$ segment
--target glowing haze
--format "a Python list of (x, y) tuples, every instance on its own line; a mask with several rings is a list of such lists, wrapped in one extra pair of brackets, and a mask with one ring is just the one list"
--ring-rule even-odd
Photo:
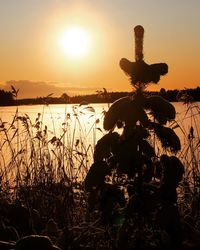
[(90, 47), (90, 36), (84, 28), (80, 27), (72, 26), (70, 27), (68, 27), (64, 33), (63, 33), (59, 39), (61, 41), (59, 41), (61, 48), (65, 54), (73, 59), (76, 59), (81, 57), (87, 54), (91, 48)]
[(131, 91), (131, 87), (126, 76), (119, 68), (119, 60), (124, 57), (134, 61), (134, 47), (133, 30), (134, 26), (140, 24), (145, 28), (144, 47), (144, 55), (146, 63), (166, 62), (169, 66), (169, 74), (162, 78), (158, 85), (152, 85), (150, 90), (157, 90), (161, 88), (172, 89), (193, 88), (200, 85), (200, 76), (199, 72), (200, 64), (200, 33), (199, 29), (200, 19), (199, 11), (200, 7), (200, 0), (184, 0), (177, 1), (171, 0), (143, 0), (139, 1), (121, 0), (110, 1), (106, 0), (75, 0), (29, 0), (7, 1), (1, 1), (0, 14), (0, 53), (1, 57), (0, 64), (0, 89), (9, 90), (11, 84), (20, 89), (19, 98), (41, 96), (53, 91), (55, 97), (65, 92), (72, 95), (77, 94), (93, 93), (105, 87), (109, 91)]

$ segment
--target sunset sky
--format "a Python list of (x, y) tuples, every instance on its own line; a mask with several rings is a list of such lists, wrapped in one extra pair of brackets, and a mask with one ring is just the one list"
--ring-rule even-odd
[[(150, 90), (157, 90), (161, 88), (172, 89), (193, 88), (200, 85), (200, 4), (199, 0), (124, 0), (0, 0), (0, 89), (10, 90), (10, 84), (20, 89), (19, 98), (45, 96), (51, 93), (59, 97), (64, 91), (70, 95), (92, 93), (105, 87), (109, 91), (131, 91), (132, 89), (127, 77), (119, 67), (119, 61), (123, 56), (134, 62), (134, 50), (133, 27), (139, 24), (145, 28), (144, 47), (144, 59), (148, 64), (163, 62), (167, 63), (169, 67), (169, 73), (161, 79), (158, 85), (151, 85)], [(74, 27), (82, 30), (88, 43), (85, 50), (76, 55), (67, 53), (66, 42), (67, 32)], [(78, 46), (74, 40), (72, 46)]]

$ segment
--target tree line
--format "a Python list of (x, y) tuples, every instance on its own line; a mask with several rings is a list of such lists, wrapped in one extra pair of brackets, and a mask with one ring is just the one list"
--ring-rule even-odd
[[(70, 103), (74, 104), (79, 103), (111, 103), (120, 98), (131, 94), (133, 93), (128, 92), (108, 92), (104, 89), (93, 94), (87, 95), (82, 95), (70, 96), (64, 92), (60, 97), (53, 97), (52, 94), (45, 97), (30, 98), (20, 99), (16, 99), (14, 95), (13, 96), (13, 91), (5, 91), (0, 89), (0, 106), (22, 105), (26, 105), (49, 104), (61, 104)], [(149, 95), (159, 95), (171, 102), (184, 101), (182, 102), (200, 101), (200, 87), (192, 89), (178, 90), (177, 89), (171, 90), (166, 90), (163, 88), (158, 92), (147, 91), (146, 94)]]
[(11, 91), (7, 91), (0, 89), (0, 106), (8, 106), (15, 105), (15, 102), (13, 94)]

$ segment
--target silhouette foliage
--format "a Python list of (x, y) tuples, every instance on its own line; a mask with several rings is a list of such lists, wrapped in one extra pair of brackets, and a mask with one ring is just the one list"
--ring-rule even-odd
[[(168, 71), (168, 66), (164, 63), (148, 64), (143, 61), (143, 38), (144, 30), (142, 26), (136, 26), (134, 30), (135, 34), (135, 62), (131, 62), (123, 57), (120, 61), (120, 67), (130, 78), (131, 83), (136, 91), (130, 96), (122, 97), (113, 103), (105, 115), (103, 125), (108, 132), (97, 142), (94, 153), (94, 162), (87, 175), (85, 181), (85, 186), (89, 196), (90, 209), (94, 208), (100, 210), (102, 223), (112, 226), (117, 224), (119, 229), (118, 234), (118, 249), (120, 247), (129, 249), (134, 246), (138, 249), (142, 249), (143, 243), (148, 250), (149, 239), (144, 240), (144, 236), (149, 231), (154, 232), (155, 228), (159, 228), (160, 235), (164, 230), (168, 235), (170, 244), (178, 247), (181, 243), (181, 235), (179, 214), (176, 206), (177, 200), (177, 196), (176, 189), (182, 179), (184, 171), (184, 167), (180, 161), (175, 155), (167, 156), (176, 153), (181, 149), (180, 141), (174, 130), (166, 126), (171, 121), (175, 119), (175, 107), (161, 96), (148, 96), (145, 91), (149, 83), (157, 83), (162, 75), (165, 75)], [(167, 154), (160, 154), (158, 148), (163, 149)], [(173, 221), (164, 219), (168, 217), (173, 218)], [(158, 236), (154, 234), (152, 241)], [(123, 230), (127, 231), (125, 236)]]
[(5, 91), (0, 89), (0, 106), (7, 106), (12, 105), (14, 104), (14, 100), (12, 92)]

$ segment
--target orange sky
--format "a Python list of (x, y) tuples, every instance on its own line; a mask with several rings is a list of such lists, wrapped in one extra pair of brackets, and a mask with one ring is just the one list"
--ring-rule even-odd
[[(151, 85), (150, 90), (157, 90), (161, 88), (172, 89), (193, 88), (200, 85), (200, 29), (199, 0), (183, 0), (179, 1), (167, 0), (143, 0), (139, 1), (119, 0), (112, 1), (104, 0), (99, 1), (79, 0), (75, 1), (69, 0), (20, 0), (16, 1), (8, 0), (0, 3), (0, 37), (1, 41), (0, 50), (1, 59), (0, 64), (0, 87), (9, 90), (11, 84), (20, 89), (19, 98), (43, 96), (53, 93), (58, 96), (65, 92), (71, 95), (77, 94), (92, 93), (105, 87), (109, 91), (128, 91), (132, 89), (127, 77), (119, 67), (119, 61), (123, 56), (134, 62), (134, 50), (133, 27), (138, 24), (143, 25), (145, 29), (144, 48), (145, 62), (150, 63), (166, 62), (169, 67), (169, 73), (161, 79), (158, 85)], [(76, 60), (67, 56), (61, 48), (58, 41), (67, 27), (80, 26), (90, 34), (91, 44), (88, 54)]]

